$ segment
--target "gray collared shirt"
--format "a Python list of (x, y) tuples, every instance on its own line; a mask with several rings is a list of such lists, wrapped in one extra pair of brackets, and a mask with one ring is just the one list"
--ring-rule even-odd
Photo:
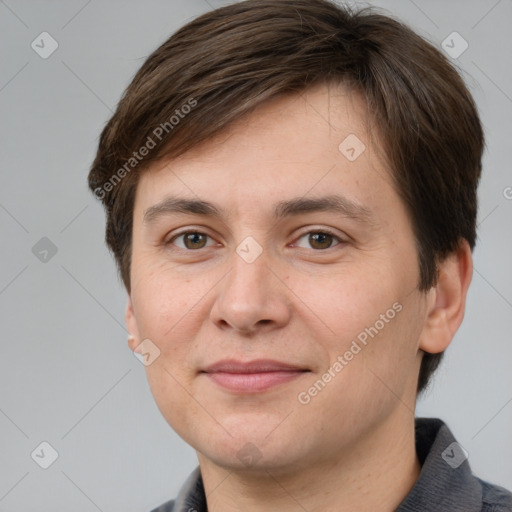
[[(409, 493), (404, 499), (395, 512), (512, 512), (512, 494), (504, 488), (485, 482), (473, 475), (463, 449), (456, 441), (450, 430), (441, 420), (433, 418), (416, 418), (416, 450), (422, 468), (419, 478)], [(206, 498), (199, 467), (197, 467), (188, 478), (180, 490), (176, 499), (168, 502), (153, 510), (152, 512), (207, 512)]]

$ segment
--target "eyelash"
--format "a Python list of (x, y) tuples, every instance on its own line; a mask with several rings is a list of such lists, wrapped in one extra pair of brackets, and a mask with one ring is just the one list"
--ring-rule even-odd
[[(338, 242), (325, 249), (318, 249), (310, 248), (316, 252), (324, 252), (334, 248), (342, 244), (347, 242), (333, 232), (328, 229), (322, 229), (320, 230), (311, 230), (303, 233), (295, 240), (297, 241), (308, 235), (313, 234), (325, 234), (330, 236)], [(181, 237), (189, 234), (193, 234), (204, 235), (211, 239), (212, 239), (209, 234), (196, 230), (189, 230), (176, 234), (164, 244), (167, 246), (170, 245), (174, 245), (174, 241)], [(198, 249), (189, 249), (185, 248), (177, 247), (178, 250), (186, 252), (198, 252), (202, 249), (209, 248), (207, 247), (202, 247)]]

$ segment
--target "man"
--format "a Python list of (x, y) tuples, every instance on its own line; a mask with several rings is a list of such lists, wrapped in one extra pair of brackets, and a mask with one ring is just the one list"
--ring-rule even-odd
[(172, 428), (197, 451), (199, 465), (175, 499), (155, 511), (424, 511), (512, 511), (510, 492), (473, 477), (464, 451), (441, 420), (414, 418), (415, 403), (461, 323), (471, 276), (483, 136), (475, 105), (461, 78), (439, 51), (397, 21), (366, 10), (354, 13), (322, 0), (249, 0), (207, 13), (182, 28), (149, 57), (131, 83), (102, 134), (88, 184), (107, 209), (107, 242), (114, 254), (129, 296), (126, 314), (131, 349), (143, 354), (149, 383), (159, 409)]

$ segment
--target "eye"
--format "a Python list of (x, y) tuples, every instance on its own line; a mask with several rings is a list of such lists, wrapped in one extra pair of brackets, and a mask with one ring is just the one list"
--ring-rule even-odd
[[(343, 242), (339, 237), (332, 233), (328, 231), (323, 230), (321, 231), (311, 231), (305, 234), (298, 238), (295, 244), (301, 247), (307, 248), (311, 247), (316, 250), (323, 250), (328, 249), (334, 246), (338, 245)], [(300, 240), (306, 239), (306, 243), (310, 246), (306, 247), (300, 244)]]
[[(207, 239), (211, 237), (203, 233), (196, 231), (188, 231), (176, 235), (169, 240), (166, 244), (171, 244), (175, 245), (179, 248), (185, 250), (194, 250), (201, 249), (207, 246)], [(175, 242), (181, 239), (181, 244)]]

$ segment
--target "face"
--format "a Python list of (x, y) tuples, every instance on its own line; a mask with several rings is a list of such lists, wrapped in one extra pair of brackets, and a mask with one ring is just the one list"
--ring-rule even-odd
[(152, 361), (146, 368), (148, 380), (158, 407), (171, 427), (204, 458), (226, 468), (247, 466), (247, 457), (265, 469), (300, 467), (350, 455), (359, 444), (387, 424), (399, 424), (412, 417), (420, 359), (418, 349), (424, 330), (428, 296), (416, 290), (420, 272), (411, 221), (395, 189), (375, 137), (368, 134), (363, 99), (339, 87), (320, 85), (304, 93), (271, 100), (215, 138), (180, 157), (144, 172), (137, 187), (133, 223), (132, 287), (127, 312), (128, 329), (135, 337), (132, 348), (143, 340)]

